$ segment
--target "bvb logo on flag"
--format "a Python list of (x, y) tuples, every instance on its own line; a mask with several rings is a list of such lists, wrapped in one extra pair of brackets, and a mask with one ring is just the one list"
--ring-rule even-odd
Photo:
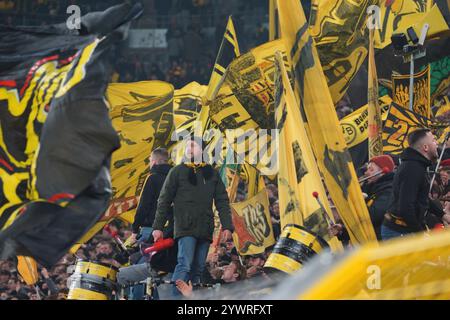
[(238, 203), (232, 204), (232, 218), (235, 228), (235, 232), (233, 235), (236, 246), (240, 254), (245, 255), (249, 255), (261, 253), (268, 247), (275, 244), (270, 217), (268, 200), (266, 191), (264, 188), (254, 197), (246, 201)]

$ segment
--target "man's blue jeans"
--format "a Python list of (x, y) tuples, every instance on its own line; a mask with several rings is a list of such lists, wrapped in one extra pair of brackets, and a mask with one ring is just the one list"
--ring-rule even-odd
[(400, 237), (404, 236), (404, 234), (397, 231), (393, 230), (389, 228), (384, 225), (382, 225), (381, 228), (381, 236), (383, 241), (398, 237)]
[[(205, 267), (207, 255), (209, 250), (210, 242), (206, 240), (202, 240), (189, 236), (188, 236), (177, 239), (178, 247), (177, 263), (172, 278), (172, 282), (180, 279), (186, 282), (190, 280), (194, 283), (198, 283), (202, 280), (200, 279)], [(175, 298), (180, 298), (181, 294), (174, 283), (173, 292)]]
[[(136, 285), (135, 285), (130, 288), (129, 297), (130, 300), (143, 300), (145, 296), (145, 285), (143, 284), (138, 284)], [(153, 230), (153, 228), (149, 227), (141, 227), (139, 234), (138, 240), (138, 243), (144, 242), (148, 242), (148, 240), (152, 234)], [(135, 264), (139, 264), (147, 262), (146, 261), (145, 257), (143, 257)]]

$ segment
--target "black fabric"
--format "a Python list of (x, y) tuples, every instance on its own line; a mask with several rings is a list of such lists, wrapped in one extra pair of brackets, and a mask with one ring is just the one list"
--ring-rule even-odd
[[(32, 154), (33, 170), (26, 168), (37, 190), (25, 190), (33, 192), (33, 198), (24, 198), (23, 209), (10, 226), (0, 232), (0, 259), (18, 255), (30, 256), (49, 269), (99, 220), (107, 208), (111, 194), (110, 159), (112, 152), (121, 145), (118, 136), (112, 125), (104, 95), (113, 70), (112, 50), (124, 37), (131, 18), (136, 16), (139, 6), (119, 5), (113, 11), (115, 16), (111, 26), (105, 26), (104, 22), (111, 13), (100, 13), (90, 21), (92, 30), (100, 27), (106, 36), (97, 42), (94, 35), (80, 36), (76, 33), (65, 32), (56, 26), (43, 28), (16, 28), (0, 27), (0, 87), (5, 84), (16, 92), (26, 111), (20, 118), (8, 113), (4, 110), (17, 108), (17, 102), (13, 100), (2, 101), (0, 117), (2, 126), (12, 120), (10, 129), (14, 134), (8, 137), (7, 149), (18, 142), (19, 147), (14, 149), (14, 157), (24, 160)], [(29, 114), (35, 112), (34, 118), (42, 118), (48, 112), (45, 123), (34, 132), (27, 131), (30, 123), (35, 127), (36, 123)], [(30, 137), (39, 140), (38, 150), (23, 149)], [(65, 76), (58, 80), (55, 69)], [(114, 28), (119, 25), (123, 27), (119, 30)], [(54, 63), (51, 68), (45, 63)], [(38, 73), (40, 66), (46, 67)], [(2, 150), (0, 156), (6, 152)]]
[(144, 185), (140, 198), (135, 217), (134, 222), (132, 226), (133, 233), (138, 233), (140, 227), (151, 227), (153, 224), (156, 212), (157, 205), (157, 201), (161, 190), (165, 180), (168, 173), (172, 167), (167, 164), (163, 164), (159, 165), (155, 165), (150, 169), (150, 173)]
[(389, 208), (389, 212), (404, 220), (408, 227), (401, 226), (389, 221), (385, 220), (384, 224), (393, 230), (404, 233), (410, 233), (425, 230), (424, 216), (429, 206), (429, 181), (427, 169), (433, 163), (414, 149), (409, 147), (404, 150), (401, 156), (401, 163), (396, 172), (393, 183), (393, 190), (391, 202)]
[(103, 214), (108, 206), (111, 189), (111, 183), (109, 173), (109, 163), (105, 164), (97, 177), (90, 186), (69, 203), (66, 207), (62, 207), (57, 204), (46, 202), (32, 202), (25, 206), (25, 210), (14, 222), (10, 227), (0, 233), (0, 260), (13, 255), (19, 255), (30, 256), (45, 267), (50, 268), (62, 258), (76, 241), (88, 231)]
[(385, 213), (387, 212), (389, 207), (392, 194), (393, 178), (394, 180), (394, 173), (387, 173), (381, 177), (376, 181), (372, 183), (369, 183), (362, 188), (363, 192), (367, 193), (368, 197), (366, 201), (368, 204), (368, 209), (373, 226), (378, 240), (381, 240), (381, 226), (383, 222)]

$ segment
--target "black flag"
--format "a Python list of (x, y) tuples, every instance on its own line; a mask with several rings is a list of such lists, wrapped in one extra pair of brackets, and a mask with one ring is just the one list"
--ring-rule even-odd
[(94, 13), (83, 17), (81, 29), (75, 32), (64, 30), (61, 25), (42, 28), (16, 28), (0, 27), (0, 118), (1, 123), (0, 168), (1, 193), (0, 212), (0, 257), (4, 258), (13, 255), (31, 256), (48, 268), (56, 263), (69, 249), (101, 216), (107, 208), (111, 193), (111, 181), (109, 171), (111, 153), (120, 146), (118, 135), (112, 126), (104, 96), (112, 71), (114, 45), (124, 38), (130, 21), (138, 16), (142, 10), (141, 4), (114, 6), (102, 13)]

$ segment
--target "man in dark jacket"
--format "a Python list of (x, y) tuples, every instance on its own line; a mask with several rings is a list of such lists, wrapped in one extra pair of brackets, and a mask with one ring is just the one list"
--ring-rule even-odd
[[(182, 280), (186, 282), (190, 280), (194, 283), (200, 282), (200, 277), (205, 267), (206, 260), (214, 229), (213, 200), (215, 206), (218, 211), (223, 231), (223, 238), (230, 238), (234, 229), (232, 223), (228, 195), (219, 175), (211, 166), (194, 160), (201, 159), (202, 151), (201, 142), (194, 139), (187, 142), (186, 154), (190, 161), (176, 166), (170, 170), (160, 195), (155, 220), (153, 226), (153, 235), (155, 242), (162, 237), (162, 229), (166, 220), (165, 215), (173, 203), (174, 231), (174, 237), (177, 241), (178, 247), (177, 265), (172, 278), (173, 281)], [(175, 285), (173, 292), (175, 297), (181, 297)]]
[(168, 153), (166, 149), (162, 148), (156, 148), (151, 154), (150, 159), (150, 173), (145, 182), (140, 197), (133, 225), (132, 226), (132, 234), (130, 242), (133, 243), (137, 239), (142, 242), (148, 242), (153, 230), (152, 227), (155, 217), (158, 198), (167, 175), (172, 167), (168, 163)]
[(438, 157), (437, 144), (435, 137), (429, 129), (419, 129), (409, 134), (408, 139), (409, 147), (405, 149), (401, 156), (401, 163), (395, 175), (393, 185), (393, 193), (390, 206), (381, 229), (381, 235), (383, 240), (401, 236), (411, 233), (419, 232), (425, 230), (424, 216), (429, 207), (429, 194), (430, 184), (427, 170)]

